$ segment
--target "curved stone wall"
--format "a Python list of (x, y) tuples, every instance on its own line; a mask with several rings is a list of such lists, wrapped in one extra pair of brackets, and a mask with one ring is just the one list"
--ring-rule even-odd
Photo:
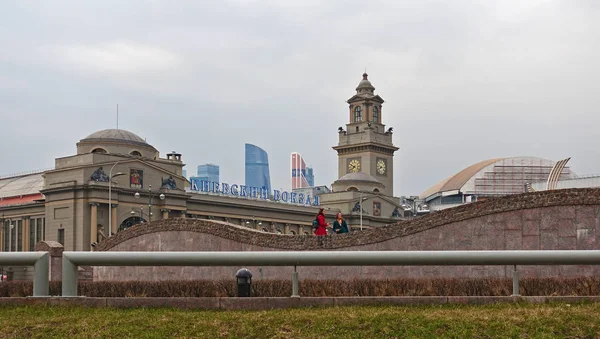
[[(354, 232), (349, 234), (328, 236), (321, 245), (314, 236), (270, 234), (216, 221), (193, 219), (168, 219), (135, 226), (99, 244), (96, 250), (129, 251), (258, 251), (291, 250), (509, 250), (600, 249), (600, 189), (572, 189), (530, 193), (482, 201), (438, 212), (419, 218), (376, 229)], [(378, 277), (469, 276), (510, 276), (511, 268), (502, 266), (445, 267), (430, 266), (428, 267), (303, 267), (298, 270), (303, 278), (341, 278), (347, 276)], [(167, 279), (230, 278), (238, 268), (159, 267), (131, 267), (127, 268), (97, 268), (95, 275), (98, 279), (122, 280), (141, 279)], [(600, 271), (594, 267), (554, 266), (539, 267), (522, 267), (523, 275), (547, 276), (598, 275)], [(254, 268), (256, 278), (275, 278), (288, 279), (292, 269), (264, 267)]]

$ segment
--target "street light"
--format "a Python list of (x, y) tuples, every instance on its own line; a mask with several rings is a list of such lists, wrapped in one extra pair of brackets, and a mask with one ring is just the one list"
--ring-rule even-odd
[[(148, 203), (149, 211), (148, 216), (149, 214), (149, 221), (151, 221), (152, 211), (151, 212), (152, 204), (152, 199), (157, 196), (158, 196), (160, 200), (164, 200), (166, 196), (162, 193), (158, 192), (152, 192), (152, 187), (153, 186), (149, 185), (147, 193), (149, 198)], [(134, 195), (135, 199), (139, 199), (141, 195), (137, 191)]]
[(360, 217), (360, 229), (362, 232), (363, 228), (363, 215), (362, 202), (368, 199), (369, 198), (362, 198), (362, 190), (359, 194), (359, 199)]
[(111, 202), (112, 186), (113, 182), (112, 179), (118, 176), (126, 175), (124, 174), (126, 173), (119, 172), (112, 176), (112, 172), (114, 168), (120, 161), (117, 161), (111, 168), (109, 172), (109, 195), (108, 199), (109, 219), (109, 223), (107, 233), (107, 238), (111, 236), (112, 230), (112, 200)]

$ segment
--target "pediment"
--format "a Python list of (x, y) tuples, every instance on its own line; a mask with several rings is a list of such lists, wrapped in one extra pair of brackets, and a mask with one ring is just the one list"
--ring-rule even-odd
[[(149, 178), (154, 178), (155, 181), (158, 176), (159, 183), (153, 182), (153, 185), (159, 184), (159, 187), (174, 190), (185, 190), (185, 187), (189, 185), (189, 181), (184, 177), (168, 170), (150, 161), (138, 158), (133, 158), (118, 162), (120, 165), (124, 165), (130, 168), (125, 171), (121, 170), (125, 175), (129, 177), (130, 185), (136, 185), (135, 181), (139, 181), (139, 187), (135, 186), (130, 186), (136, 188), (145, 187), (146, 185), (144, 177)], [(107, 163), (99, 163), (83, 166), (89, 170), (93, 168), (93, 173), (86, 180), (98, 182), (109, 182), (108, 178), (109, 170), (115, 162), (109, 162)]]
[(367, 96), (357, 94), (347, 100), (347, 103), (350, 103), (360, 101), (372, 101), (380, 103), (384, 103), (385, 101), (378, 95), (366, 97)]

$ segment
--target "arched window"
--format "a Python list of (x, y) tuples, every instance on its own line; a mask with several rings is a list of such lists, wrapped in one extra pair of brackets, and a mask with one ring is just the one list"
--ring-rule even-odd
[(378, 193), (380, 192), (376, 187), (373, 191), (373, 192)]
[(362, 120), (362, 110), (361, 106), (357, 106), (354, 110), (354, 122), (361, 122)]
[(292, 230), (290, 232), (291, 235), (296, 235), (296, 232)]
[(359, 190), (355, 187), (350, 187), (346, 190), (349, 191), (357, 191)]
[(373, 114), (372, 121), (377, 122), (379, 122), (379, 110), (377, 106), (373, 106)]
[(266, 228), (262, 228), (262, 231), (265, 232), (269, 233), (269, 230)]
[(138, 151), (134, 151), (130, 152), (130, 155), (138, 157), (141, 157), (142, 156), (140, 152)]
[(91, 153), (94, 153), (105, 154), (108, 152), (105, 149), (101, 148), (97, 148), (93, 149)]

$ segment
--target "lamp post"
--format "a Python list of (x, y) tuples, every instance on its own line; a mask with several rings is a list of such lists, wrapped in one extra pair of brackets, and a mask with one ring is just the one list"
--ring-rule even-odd
[(258, 220), (258, 221), (254, 218), (256, 217), (252, 217), (252, 221), (248, 220), (245, 222), (248, 227), (253, 227), (251, 228), (256, 229), (256, 226), (262, 226), (262, 221)]
[(362, 200), (363, 202), (362, 196), (362, 192), (360, 192), (359, 195), (359, 199), (360, 217), (360, 228), (361, 232), (363, 228), (363, 224), (362, 211), (363, 211), (362, 206)]
[(114, 168), (119, 162), (119, 161), (112, 166), (109, 172), (109, 191), (108, 196), (109, 194), (108, 200), (109, 218), (108, 229), (106, 233), (107, 234), (107, 238), (111, 236), (112, 228), (112, 204), (111, 200), (112, 196), (112, 183), (113, 185), (112, 179), (115, 177), (125, 175), (125, 173), (119, 172), (112, 176), (112, 172)]
[(362, 202), (368, 199), (369, 198), (363, 198), (362, 195), (362, 191), (360, 191), (359, 194), (359, 199), (360, 217), (360, 230), (363, 230), (363, 215)]
[[(154, 197), (158, 196), (160, 200), (164, 200), (166, 196), (162, 193), (158, 192), (152, 192), (152, 187), (153, 186), (149, 185), (147, 192), (149, 200), (148, 201), (149, 212), (148, 213), (149, 217), (149, 221), (151, 221), (152, 214), (151, 210), (152, 206), (152, 201)], [(134, 195), (136, 199), (139, 199), (141, 195), (139, 194), (141, 193), (137, 192)]]

